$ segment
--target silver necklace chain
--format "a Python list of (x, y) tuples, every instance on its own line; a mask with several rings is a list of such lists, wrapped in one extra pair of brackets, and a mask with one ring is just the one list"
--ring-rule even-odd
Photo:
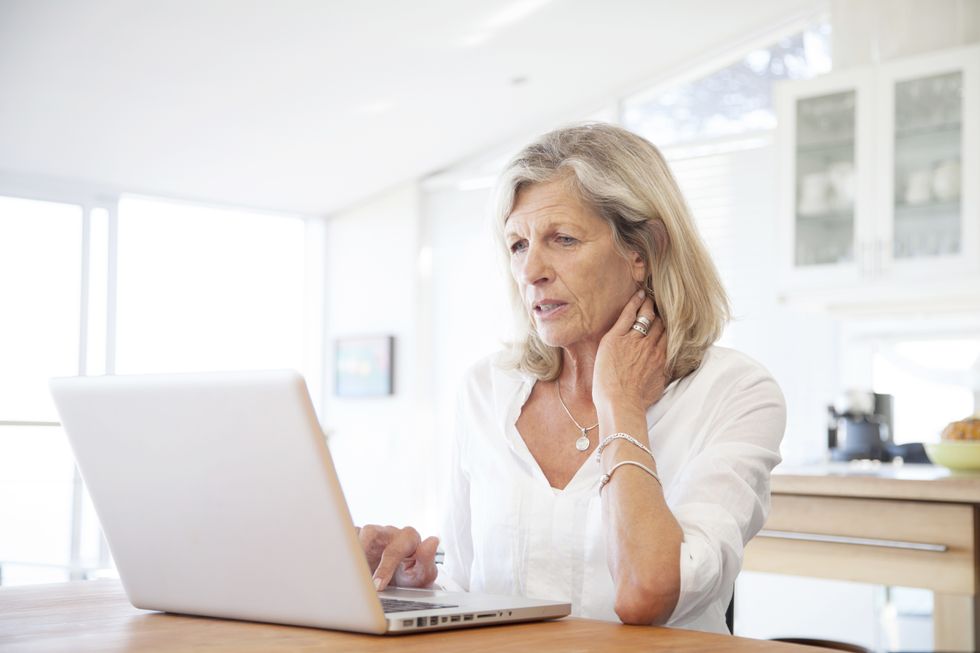
[(575, 445), (576, 449), (583, 452), (588, 450), (591, 445), (587, 432), (600, 426), (598, 422), (592, 426), (584, 427), (575, 420), (563, 400), (561, 395), (560, 386), (560, 382), (556, 381), (557, 394), (560, 404), (570, 419), (581, 432), (581, 436), (576, 440)]

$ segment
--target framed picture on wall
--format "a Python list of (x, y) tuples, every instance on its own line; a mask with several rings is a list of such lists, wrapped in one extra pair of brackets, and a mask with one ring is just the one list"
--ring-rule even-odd
[(335, 395), (342, 397), (375, 397), (392, 395), (394, 391), (393, 382), (394, 336), (358, 336), (337, 339), (335, 347)]

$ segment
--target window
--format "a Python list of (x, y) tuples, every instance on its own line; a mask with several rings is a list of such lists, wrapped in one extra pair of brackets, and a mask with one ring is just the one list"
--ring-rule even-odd
[(874, 391), (894, 395), (894, 439), (896, 443), (915, 442), (938, 442), (943, 428), (949, 423), (972, 415), (975, 409), (980, 410), (980, 405), (974, 405), (975, 393), (980, 394), (980, 337), (920, 338), (915, 339), (883, 340), (875, 344), (872, 363), (872, 380)]
[(830, 22), (821, 22), (802, 32), (783, 38), (770, 47), (756, 49), (735, 63), (694, 81), (640, 94), (626, 99), (623, 106), (623, 122), (625, 127), (642, 135), (659, 146), (701, 139), (728, 136), (754, 131), (774, 129), (776, 122), (772, 99), (772, 83), (779, 80), (807, 78), (830, 71)]
[(73, 525), (71, 517), (74, 477), (71, 454), (47, 388), (47, 379), (53, 376), (77, 375), (79, 368), (83, 225), (83, 211), (80, 205), (0, 197), (0, 332), (0, 533), (0, 583), (67, 580)]
[(318, 267), (322, 232), (315, 221), (261, 213), (210, 208), (170, 201), (133, 197), (98, 203), (88, 196), (70, 204), (0, 196), (0, 508), (0, 584), (24, 584), (113, 575), (112, 564), (93, 509), (78, 473), (47, 388), (50, 376), (291, 367), (306, 373), (316, 405), (320, 385), (319, 307), (322, 300)]
[(55, 411), (47, 390), (47, 378), (77, 374), (79, 361), (82, 230), (82, 207), (75, 205), (4, 197), (0, 197), (0, 305), (4, 314), (0, 324), (0, 420), (55, 421)]

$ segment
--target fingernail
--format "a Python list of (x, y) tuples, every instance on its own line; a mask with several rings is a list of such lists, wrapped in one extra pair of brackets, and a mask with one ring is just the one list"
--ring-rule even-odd
[(641, 289), (642, 290), (637, 291), (635, 297), (638, 298), (645, 296), (645, 291)]
[(373, 582), (376, 590), (380, 590), (381, 588), (382, 582), (380, 578), (375, 578)]

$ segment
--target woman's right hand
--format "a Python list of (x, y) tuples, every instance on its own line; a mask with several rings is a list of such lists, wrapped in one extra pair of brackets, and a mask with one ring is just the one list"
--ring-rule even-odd
[(357, 529), (360, 542), (372, 572), (375, 586), (379, 591), (384, 589), (393, 581), (395, 585), (405, 587), (428, 587), (435, 581), (438, 574), (435, 559), (439, 539), (431, 536), (422, 541), (419, 534), (413, 527), (398, 528), (391, 526), (366, 525)]
[[(648, 408), (660, 399), (669, 380), (665, 370), (667, 363), (667, 341), (665, 323), (656, 314), (652, 301), (642, 290), (631, 297), (614, 325), (601, 339), (594, 363), (593, 398), (600, 419), (617, 409), (629, 411), (644, 416)], [(639, 316), (645, 316), (650, 322), (649, 333), (644, 336), (631, 328)]]

